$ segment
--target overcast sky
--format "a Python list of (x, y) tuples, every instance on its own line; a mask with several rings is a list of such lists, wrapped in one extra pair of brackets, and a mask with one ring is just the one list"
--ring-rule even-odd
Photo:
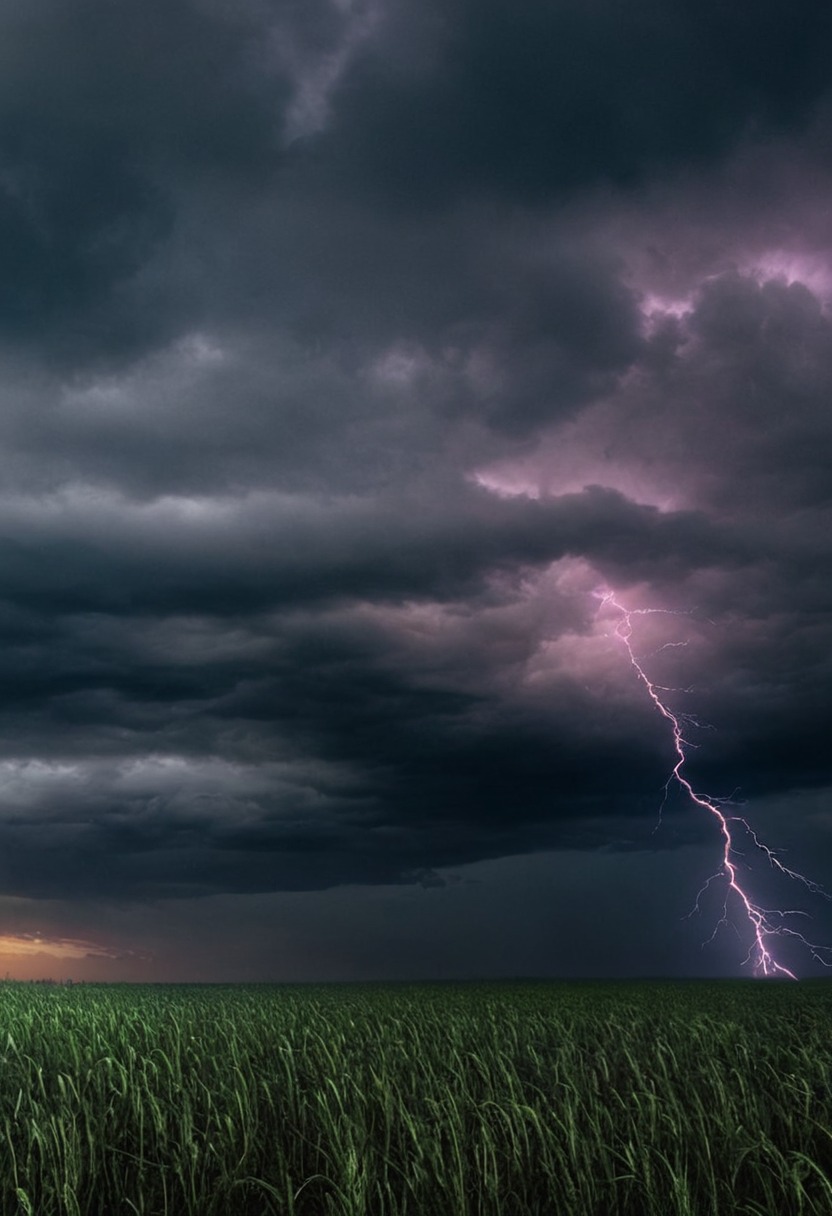
[[(723, 849), (715, 818), (672, 790), (658, 819), (674, 741), (629, 661), (606, 589), (629, 609), (663, 609), (633, 618), (632, 647), (674, 711), (691, 716), (688, 776), (698, 791), (727, 799), (788, 867), (832, 888), (832, 564), (832, 6), (810, 0), (553, 0), (0, 0), (0, 966), (11, 974), (146, 981), (748, 974), (749, 924), (719, 878), (697, 900)], [(808, 912), (781, 924), (832, 945), (829, 901), (779, 873), (737, 824), (737, 875), (759, 906)], [(799, 976), (825, 973), (819, 958), (786, 935), (771, 948)]]

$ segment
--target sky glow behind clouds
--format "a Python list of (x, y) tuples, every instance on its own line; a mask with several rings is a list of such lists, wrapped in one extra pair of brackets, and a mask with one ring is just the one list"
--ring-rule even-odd
[[(592, 598), (597, 586), (614, 586), (623, 604), (681, 610), (677, 635), (646, 617), (635, 644), (645, 655), (672, 640), (656, 676), (685, 692), (677, 707), (713, 724), (689, 764), (696, 789), (748, 799), (747, 814), (793, 867), (828, 885), (832, 864), (828, 740), (832, 605), (832, 236), (829, 231), (832, 16), (827, 5), (671, 3), (335, 2), (167, 0), (163, 3), (41, 0), (0, 10), (0, 354), (0, 879), (7, 941), (100, 942), (83, 960), (61, 953), (62, 973), (112, 979), (361, 978), (514, 974), (735, 974), (745, 952), (730, 931), (703, 950), (720, 907), (683, 922), (720, 846), (708, 826), (671, 798), (659, 832), (652, 829), (673, 752)], [(748, 876), (758, 901), (781, 899), (777, 876), (756, 865)], [(832, 941), (829, 908), (809, 902), (815, 940)], [(810, 975), (814, 964), (788, 955), (786, 965)]]

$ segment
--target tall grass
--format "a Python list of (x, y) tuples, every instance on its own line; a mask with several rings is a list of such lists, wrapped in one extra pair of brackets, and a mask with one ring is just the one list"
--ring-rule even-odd
[(266, 987), (80, 986), (69, 989), (0, 984), (0, 1216), (267, 1216), (732, 1216), (830, 1216), (832, 1201), (832, 984), (698, 983)]

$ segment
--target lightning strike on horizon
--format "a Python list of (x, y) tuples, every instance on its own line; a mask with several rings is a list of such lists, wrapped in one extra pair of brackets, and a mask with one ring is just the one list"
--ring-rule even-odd
[[(808, 915), (803, 911), (765, 909), (754, 902), (739, 880), (735, 858), (738, 854), (732, 833), (732, 825), (740, 825), (755, 846), (767, 858), (769, 865), (785, 876), (806, 886), (808, 890), (827, 899), (832, 898), (820, 885), (784, 865), (773, 850), (762, 841), (744, 817), (725, 813), (722, 808), (731, 805), (731, 799), (711, 797), (697, 792), (683, 772), (687, 759), (687, 749), (697, 745), (684, 738), (683, 725), (705, 726), (692, 715), (672, 710), (660, 694), (682, 690), (659, 685), (650, 679), (632, 646), (633, 617), (673, 612), (662, 608), (628, 609), (617, 600), (615, 591), (604, 590), (596, 593), (603, 603), (620, 614), (613, 635), (624, 644), (631, 665), (658, 712), (670, 724), (676, 760), (664, 786), (663, 808), (671, 785), (675, 782), (693, 803), (709, 813), (716, 821), (723, 843), (722, 860), (719, 869), (707, 879), (697, 895), (693, 910), (698, 911), (701, 898), (714, 882), (722, 880), (727, 884), (722, 916), (709, 940), (713, 940), (720, 928), (729, 924), (728, 913), (729, 901), (733, 896), (752, 932), (752, 942), (743, 965), (752, 960), (755, 974), (766, 976), (780, 976), (797, 979), (795, 974), (775, 958), (770, 947), (770, 938), (789, 937), (798, 940), (823, 966), (832, 966), (823, 955), (832, 956), (832, 948), (819, 946), (808, 941), (802, 934), (783, 923), (787, 917)], [(686, 643), (668, 643), (653, 654), (671, 646), (682, 646)]]

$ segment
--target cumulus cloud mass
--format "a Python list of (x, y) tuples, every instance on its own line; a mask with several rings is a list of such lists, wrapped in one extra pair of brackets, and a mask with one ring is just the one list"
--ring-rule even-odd
[[(103, 978), (268, 979), (507, 974), (736, 974), (748, 949), (742, 924), (711, 936), (723, 910), (717, 888), (683, 921), (720, 857), (716, 826), (671, 791), (658, 821), (673, 743), (630, 668), (598, 589), (612, 587), (630, 607), (668, 610), (638, 618), (634, 644), (690, 725), (690, 777), (713, 797), (731, 797), (790, 866), (830, 882), (832, 770), (826, 737), (832, 660), (832, 162), (832, 9), (824, 3), (610, 0), (142, 0), (33, 0), (0, 5), (0, 866), (8, 964), (52, 941), (46, 972)], [(761, 902), (781, 900), (781, 876), (753, 847), (739, 862)], [(811, 940), (832, 942), (828, 905), (803, 887), (786, 893), (812, 916)], [(822, 965), (785, 941), (783, 958), (806, 975)]]

